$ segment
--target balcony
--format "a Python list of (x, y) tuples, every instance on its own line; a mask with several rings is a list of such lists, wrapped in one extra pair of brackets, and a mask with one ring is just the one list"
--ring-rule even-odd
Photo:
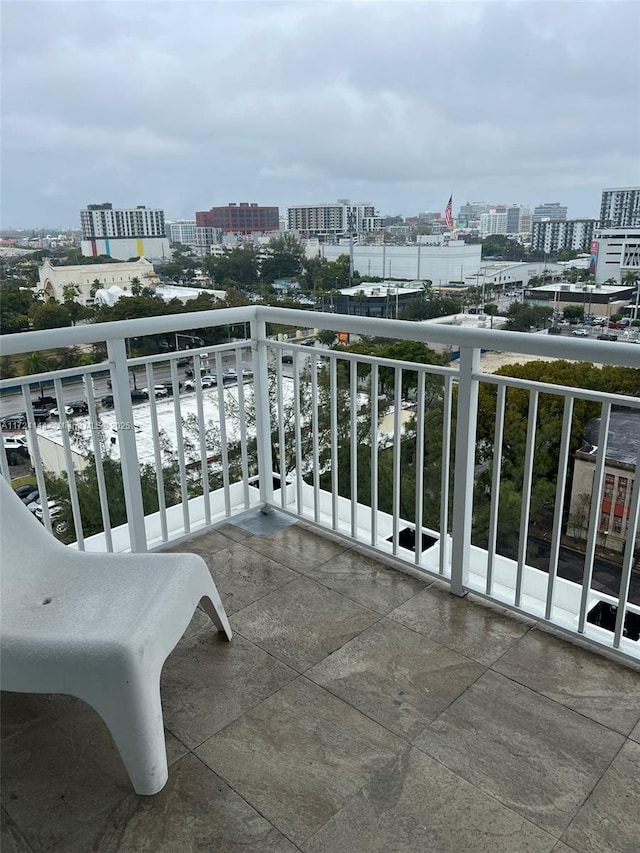
[(212, 569), (236, 633), (231, 644), (224, 644), (200, 612), (164, 667), (162, 693), (170, 769), (167, 787), (153, 798), (136, 797), (103, 721), (87, 705), (67, 697), (2, 694), (4, 851), (246, 850), (265, 851), (462, 851), (631, 851), (639, 838), (640, 680), (637, 671), (561, 639), (554, 631), (469, 594), (464, 600), (448, 594), (447, 586), (410, 569), (400, 573), (393, 558), (382, 559), (277, 511), (265, 516), (258, 509), (171, 547), (201, 553)]
[[(42, 430), (32, 418), (32, 385), (50, 381), (59, 402), (80, 373), (89, 411), (85, 433), (61, 410), (58, 459), (69, 480), (70, 526), (62, 534), (71, 547), (89, 550), (194, 550), (208, 560), (232, 621), (236, 639), (224, 647), (199, 614), (164, 668), (163, 701), (171, 768), (168, 788), (152, 799), (135, 798), (104, 726), (88, 707), (64, 697), (3, 696), (4, 843), (18, 850), (389, 850), (632, 850), (637, 843), (640, 748), (640, 700), (636, 550), (639, 490), (633, 487), (626, 549), (614, 573), (599, 570), (599, 509), (605, 482), (607, 428), (613, 407), (639, 408), (638, 398), (485, 374), (479, 358), (483, 349), (638, 367), (636, 346), (312, 314), (315, 326), (448, 345), (461, 351), (453, 366), (416, 364), (304, 347), (267, 338), (266, 322), (307, 325), (308, 313), (250, 308), (4, 337), (3, 353), (107, 341), (108, 362), (23, 379), (20, 389), (40, 492), (47, 496)], [(579, 572), (567, 575), (562, 563), (574, 410), (584, 400), (602, 417), (601, 438), (595, 458), (593, 495)], [(128, 360), (125, 338), (233, 323), (250, 325), (250, 338), (192, 351), (196, 391), (179, 394), (178, 352)], [(533, 565), (529, 549), (538, 460), (537, 413), (549, 396), (560, 411), (546, 566)], [(527, 420), (515, 553), (505, 553), (500, 506), (513, 394), (524, 395)], [(85, 529), (77, 452), (93, 455), (101, 513), (100, 529)], [(173, 397), (132, 406), (129, 374), (137, 369), (150, 389), (161, 379), (172, 385)], [(108, 458), (120, 463), (125, 521), (111, 501)], [(491, 476), (483, 542), (478, 540), (479, 478)], [(239, 379), (204, 389), (198, 378), (204, 364), (220, 378), (234, 365)], [(492, 435), (479, 437), (479, 410), (491, 399)], [(96, 405), (108, 374), (113, 387), (114, 413)], [(152, 506), (141, 470), (148, 461), (154, 469)], [(173, 447), (172, 492), (162, 454)], [(57, 525), (43, 500), (43, 524)], [(481, 444), (490, 441), (492, 452), (479, 458)], [(0, 452), (2, 474), (10, 474), (5, 454)]]

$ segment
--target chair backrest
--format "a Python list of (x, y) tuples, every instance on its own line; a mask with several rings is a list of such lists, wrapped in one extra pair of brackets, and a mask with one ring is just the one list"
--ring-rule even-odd
[(27, 508), (13, 490), (4, 477), (0, 476), (0, 572), (27, 572), (35, 561), (42, 561), (46, 553), (52, 550), (66, 549)]

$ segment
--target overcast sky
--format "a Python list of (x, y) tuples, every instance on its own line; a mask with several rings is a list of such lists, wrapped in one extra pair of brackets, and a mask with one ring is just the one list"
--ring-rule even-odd
[(640, 184), (640, 4), (636, 2), (556, 2), (402, 2), (388, 1), (205, 2), (140, 0), (88, 2), (3, 0), (2, 5), (2, 226), (79, 226), (79, 210), (88, 203), (110, 201), (117, 207), (144, 205), (164, 208), (167, 218), (193, 218), (195, 211), (239, 201), (286, 206), (346, 198), (369, 201), (384, 214), (414, 215), (423, 210), (443, 210), (451, 193), (455, 213), (466, 200), (531, 204), (557, 200), (569, 205), (569, 216), (598, 216), (601, 188)]

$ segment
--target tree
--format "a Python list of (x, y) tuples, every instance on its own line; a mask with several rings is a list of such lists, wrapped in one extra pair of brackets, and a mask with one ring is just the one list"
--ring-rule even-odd
[(304, 256), (304, 247), (296, 238), (286, 233), (283, 237), (272, 239), (268, 245), (267, 252), (261, 263), (261, 276), (264, 281), (270, 283), (280, 278), (298, 278), (302, 272)]
[(581, 321), (584, 317), (584, 305), (567, 305), (563, 310), (564, 317), (568, 320)]
[(29, 328), (29, 314), (31, 307), (36, 303), (32, 291), (21, 287), (16, 283), (7, 280), (0, 287), (0, 333), (5, 334), (20, 332)]
[(259, 261), (257, 248), (248, 245), (227, 249), (222, 257), (209, 256), (204, 259), (203, 264), (204, 269), (218, 286), (226, 279), (232, 280), (235, 285), (243, 289), (253, 290), (259, 281)]
[(32, 328), (36, 330), (58, 328), (72, 325), (73, 321), (68, 306), (51, 302), (44, 304), (34, 303), (29, 310)]
[(526, 304), (512, 303), (507, 310), (507, 315), (508, 319), (505, 328), (506, 330), (517, 331), (528, 331), (546, 326), (546, 322), (553, 315), (553, 309), (545, 306), (531, 306)]

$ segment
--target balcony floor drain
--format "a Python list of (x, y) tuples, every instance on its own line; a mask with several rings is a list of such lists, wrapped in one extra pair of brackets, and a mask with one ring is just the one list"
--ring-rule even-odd
[[(416, 544), (416, 532), (414, 528), (406, 528), (400, 530), (398, 539), (399, 544), (402, 548), (415, 552)], [(421, 552), (423, 552), (437, 543), (438, 539), (422, 532), (421, 539)], [(393, 543), (393, 535), (385, 541)]]

